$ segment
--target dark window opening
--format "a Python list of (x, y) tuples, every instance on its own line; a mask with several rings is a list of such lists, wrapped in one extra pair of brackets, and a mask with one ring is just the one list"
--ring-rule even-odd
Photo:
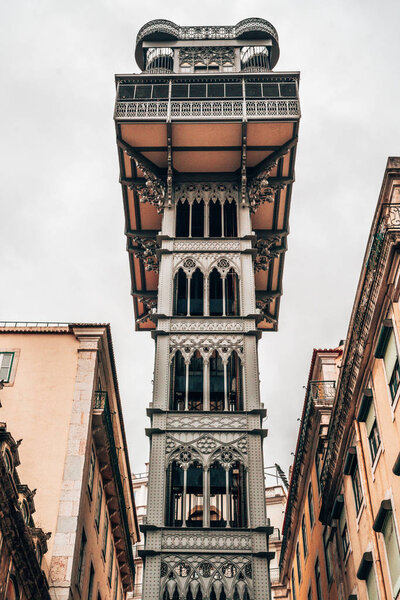
[(242, 370), (241, 362), (236, 352), (232, 352), (228, 360), (227, 367), (227, 389), (229, 410), (232, 411), (243, 410), (243, 393)]
[(237, 206), (235, 201), (230, 202), (224, 202), (224, 237), (237, 237)]
[(189, 364), (189, 375), (188, 406), (189, 410), (203, 410), (203, 359), (197, 350), (192, 357)]
[(224, 411), (224, 371), (223, 362), (218, 353), (215, 350), (213, 354), (210, 358), (209, 368), (210, 370), (210, 411)]
[(189, 466), (187, 473), (186, 498), (186, 527), (203, 527), (203, 470), (202, 466), (199, 462), (195, 462)]
[(176, 237), (189, 237), (189, 216), (190, 212), (189, 203), (185, 201), (184, 203), (178, 202), (176, 209)]
[(218, 200), (215, 202), (209, 202), (209, 237), (222, 237), (222, 224), (221, 205)]
[(190, 304), (189, 311), (190, 315), (195, 316), (203, 316), (203, 304), (204, 284), (204, 280), (202, 272), (198, 269), (196, 269), (191, 278), (190, 283)]
[(226, 316), (236, 316), (240, 314), (239, 282), (238, 276), (234, 270), (230, 269), (225, 279), (225, 289), (226, 311)]
[(180, 351), (177, 351), (171, 364), (171, 386), (170, 393), (171, 403), (170, 401), (171, 410), (179, 411), (183, 411), (185, 408), (186, 372), (186, 364)]
[(192, 224), (191, 233), (192, 237), (204, 237), (204, 201), (199, 202), (194, 202), (192, 205)]
[(215, 269), (213, 269), (210, 275), (209, 280), (209, 287), (210, 309), (210, 316), (222, 316), (223, 312), (223, 282), (220, 273)]
[(186, 316), (188, 312), (188, 305), (187, 301), (188, 297), (188, 281), (185, 273), (183, 269), (179, 269), (175, 276), (174, 281), (174, 315), (182, 316)]

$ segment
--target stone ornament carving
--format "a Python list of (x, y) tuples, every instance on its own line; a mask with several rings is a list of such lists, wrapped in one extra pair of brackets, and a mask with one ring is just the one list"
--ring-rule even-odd
[(244, 364), (244, 340), (243, 335), (232, 335), (234, 334), (220, 335), (184, 334), (172, 334), (170, 337), (170, 361), (179, 349), (186, 362), (189, 362), (193, 354), (198, 350), (205, 361), (208, 361), (213, 352), (217, 351), (223, 362), (227, 363), (229, 357), (234, 350)]
[(162, 531), (162, 549), (191, 549), (194, 551), (197, 549), (207, 550), (236, 551), (251, 551), (252, 542), (250, 533), (244, 532), (237, 532), (233, 533), (223, 531), (207, 532), (199, 530), (195, 532), (191, 531), (185, 532), (176, 532)]
[(180, 67), (192, 67), (200, 65), (206, 67), (209, 65), (228, 66), (234, 66), (235, 56), (234, 49), (229, 47), (188, 47), (179, 49), (179, 61)]
[(238, 240), (198, 240), (192, 239), (190, 240), (174, 240), (173, 245), (173, 252), (181, 251), (194, 253), (195, 252), (237, 252), (241, 250), (241, 242)]
[(247, 429), (247, 415), (236, 415), (233, 413), (230, 415), (218, 415), (172, 414), (167, 414), (167, 427), (171, 429), (175, 428), (179, 430), (182, 429), (210, 429), (214, 430), (229, 429)]
[(174, 197), (176, 203), (186, 201), (190, 204), (203, 201), (207, 204), (210, 202), (215, 202), (220, 201), (221, 204), (227, 202), (237, 201), (238, 195), (238, 185), (233, 183), (192, 183), (188, 184), (177, 184), (174, 188)]
[(213, 332), (242, 332), (244, 328), (243, 322), (239, 319), (235, 320), (231, 319), (227, 322), (226, 320), (206, 319), (200, 321), (196, 321), (189, 317), (187, 320), (178, 320), (180, 321), (173, 320), (171, 323), (171, 331), (179, 331), (183, 332), (188, 331), (198, 332), (196, 331)]
[(213, 253), (202, 253), (197, 255), (196, 254), (186, 255), (176, 254), (173, 258), (174, 265), (173, 270), (173, 276), (181, 267), (189, 278), (192, 275), (197, 266), (207, 278), (214, 268), (220, 273), (221, 277), (225, 277), (231, 268), (240, 276), (240, 256), (238, 253), (230, 254), (226, 256), (217, 256)]

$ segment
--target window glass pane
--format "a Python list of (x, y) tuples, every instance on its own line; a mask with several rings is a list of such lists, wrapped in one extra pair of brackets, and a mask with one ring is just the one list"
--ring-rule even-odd
[(389, 512), (385, 521), (382, 532), (384, 537), (391, 579), (394, 595), (396, 595), (400, 588), (400, 555), (399, 546), (396, 534), (393, 513)]
[(397, 354), (394, 334), (392, 330), (389, 339), (386, 349), (384, 357), (385, 368), (386, 370), (387, 379), (389, 382), (396, 362)]
[(375, 421), (375, 413), (374, 406), (373, 402), (371, 402), (368, 414), (365, 423), (366, 423), (367, 435), (369, 436)]
[(371, 568), (366, 581), (368, 596), (368, 600), (379, 600), (378, 592), (376, 582), (374, 570), (375, 569)]

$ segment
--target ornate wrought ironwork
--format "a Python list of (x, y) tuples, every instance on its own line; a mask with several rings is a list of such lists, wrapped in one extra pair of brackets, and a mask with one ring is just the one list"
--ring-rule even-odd
[(138, 236), (134, 236), (132, 241), (136, 243), (136, 246), (131, 246), (135, 257), (142, 261), (147, 271), (153, 271), (158, 272), (159, 268), (159, 263), (157, 258), (156, 253), (159, 248), (159, 245), (154, 238), (145, 238)]
[[(119, 120), (154, 119), (164, 120), (167, 118), (169, 105), (171, 118), (188, 119), (196, 119), (200, 117), (206, 117), (210, 119), (241, 118), (244, 114), (244, 102), (240, 100), (175, 100), (171, 101), (144, 101), (116, 102), (115, 118)], [(271, 99), (267, 100), (245, 100), (247, 119), (254, 119), (265, 117), (272, 119), (291, 119), (300, 117), (300, 105), (298, 100)]]
[(166, 194), (166, 185), (156, 174), (152, 172), (145, 161), (140, 159), (136, 154), (133, 158), (138, 169), (142, 170), (146, 183), (144, 186), (139, 186), (135, 188), (138, 194), (140, 202), (145, 203), (149, 203), (157, 207), (158, 212), (162, 212), (164, 205), (164, 201)]
[(274, 236), (267, 239), (258, 239), (255, 245), (257, 252), (254, 262), (255, 271), (268, 270), (269, 265), (272, 259), (276, 258), (279, 255), (277, 250), (274, 246), (278, 243), (280, 243), (280, 239), (278, 236)]
[(234, 49), (229, 47), (193, 47), (195, 48), (189, 47), (179, 49), (179, 63), (181, 67), (192, 67), (199, 63), (207, 66), (210, 64), (221, 66), (226, 65), (233, 66), (235, 58)]
[(310, 384), (309, 393), (312, 400), (316, 406), (323, 405), (332, 406), (335, 397), (336, 389), (336, 381), (320, 381), (311, 381)]

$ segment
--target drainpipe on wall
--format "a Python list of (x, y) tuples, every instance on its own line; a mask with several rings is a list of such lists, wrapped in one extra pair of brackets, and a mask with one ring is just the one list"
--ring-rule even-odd
[(386, 591), (383, 574), (381, 556), (378, 543), (377, 534), (372, 527), (374, 522), (374, 516), (372, 511), (372, 507), (370, 491), (367, 475), (365, 458), (363, 446), (361, 440), (360, 429), (358, 421), (354, 419), (354, 423), (356, 435), (356, 442), (359, 453), (361, 459), (360, 466), (361, 475), (366, 496), (366, 507), (367, 513), (370, 523), (375, 561), (380, 598), (383, 600), (389, 600)]

